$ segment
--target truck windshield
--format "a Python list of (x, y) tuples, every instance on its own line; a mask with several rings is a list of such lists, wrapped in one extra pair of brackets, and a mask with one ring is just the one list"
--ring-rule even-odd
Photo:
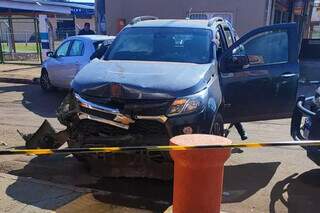
[(106, 55), (105, 60), (130, 60), (153, 61), (179, 62), (203, 64), (212, 62), (213, 57), (213, 53), (211, 41), (212, 35), (211, 30), (192, 28), (171, 28), (160, 27), (156, 28), (142, 27), (136, 28), (132, 27), (124, 30), (118, 37)]

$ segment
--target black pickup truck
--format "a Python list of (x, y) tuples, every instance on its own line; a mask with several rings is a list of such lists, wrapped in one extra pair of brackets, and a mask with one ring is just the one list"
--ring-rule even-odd
[(225, 123), (232, 123), (290, 117), (295, 105), (299, 74), (297, 25), (292, 23), (268, 26), (253, 30), (239, 39), (229, 22), (221, 18), (214, 18), (210, 20), (161, 20), (154, 17), (137, 17), (121, 31), (102, 59), (95, 59), (78, 73), (72, 83), (72, 93), (60, 108), (58, 117), (61, 123), (68, 127), (71, 137), (69, 141), (69, 147), (129, 146), (152, 145), (167, 145), (170, 137), (182, 134), (198, 133), (223, 135)]

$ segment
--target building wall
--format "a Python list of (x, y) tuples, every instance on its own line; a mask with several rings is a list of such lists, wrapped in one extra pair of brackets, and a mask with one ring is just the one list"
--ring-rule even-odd
[(77, 35), (81, 29), (83, 29), (85, 23), (90, 23), (90, 26), (92, 30), (96, 32), (96, 26), (94, 17), (90, 18), (91, 19), (87, 18), (75, 18), (76, 32)]
[(153, 15), (162, 18), (185, 18), (192, 7), (192, 13), (199, 12), (229, 12), (233, 14), (233, 23), (240, 36), (252, 29), (266, 24), (268, 4), (269, 0), (133, 0), (105, 0), (107, 20), (107, 33), (113, 35), (117, 34), (117, 24), (119, 19), (125, 19), (127, 23), (134, 17), (144, 15)]

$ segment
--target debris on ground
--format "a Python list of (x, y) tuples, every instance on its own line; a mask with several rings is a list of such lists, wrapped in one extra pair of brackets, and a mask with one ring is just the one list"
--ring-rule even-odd
[(47, 120), (45, 120), (37, 131), (33, 134), (24, 134), (17, 130), (18, 132), (21, 136), (26, 142), (26, 148), (31, 149), (56, 149), (60, 147), (68, 140), (69, 136), (68, 131), (66, 130), (61, 131), (57, 133), (51, 125)]

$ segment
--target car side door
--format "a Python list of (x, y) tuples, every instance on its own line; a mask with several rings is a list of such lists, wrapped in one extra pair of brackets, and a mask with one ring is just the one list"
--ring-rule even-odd
[(55, 52), (53, 56), (48, 63), (46, 68), (47, 68), (50, 80), (54, 85), (59, 87), (63, 87), (63, 83), (62, 78), (63, 80), (63, 74), (66, 69), (68, 69), (67, 59), (70, 46), (72, 42), (71, 40), (67, 40), (60, 45)]
[(245, 35), (233, 44), (223, 55), (220, 60), (220, 79), (224, 100), (224, 105), (223, 114), (226, 122), (238, 122), (274, 119), (289, 117), (291, 114), (295, 104), (298, 84), (299, 73), (298, 54), (298, 32), (296, 23), (283, 24), (268, 26), (256, 29)]
[(86, 50), (85, 43), (85, 41), (78, 39), (74, 39), (72, 42), (69, 53), (67, 58), (69, 66), (69, 67), (66, 71), (65, 69), (64, 83), (66, 88), (70, 88), (70, 83), (74, 78), (75, 76), (80, 70), (85, 65), (89, 62), (89, 54), (85, 54)]

